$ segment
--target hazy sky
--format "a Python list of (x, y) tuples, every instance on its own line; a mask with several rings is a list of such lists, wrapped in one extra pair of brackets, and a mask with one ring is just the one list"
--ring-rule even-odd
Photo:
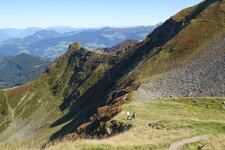
[(159, 23), (164, 21), (182, 9), (193, 5), (202, 1), (200, 0), (0, 0), (0, 28), (9, 27), (18, 28), (35, 27), (62, 26), (85, 27), (91, 27), (114, 26), (128, 26), (147, 25), (151, 25)]

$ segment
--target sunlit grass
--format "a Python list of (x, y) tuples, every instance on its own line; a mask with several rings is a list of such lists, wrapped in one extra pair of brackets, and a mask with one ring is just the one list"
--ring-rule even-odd
[[(224, 136), (225, 130), (225, 119), (224, 110), (220, 110), (218, 106), (223, 103), (224, 99), (208, 98), (189, 98), (187, 99), (161, 100), (150, 102), (133, 102), (129, 104), (123, 106), (123, 111), (113, 119), (123, 122), (133, 124), (134, 127), (130, 130), (120, 135), (115, 136), (110, 138), (99, 140), (81, 140), (73, 142), (71, 141), (61, 143), (49, 148), (50, 150), (59, 149), (127, 149), (164, 149), (168, 147), (172, 143), (181, 139), (195, 136), (208, 134), (217, 137), (218, 135), (217, 140)], [(126, 111), (134, 111), (138, 114), (136, 120), (126, 120)], [(209, 110), (205, 105), (210, 105), (212, 106)]]

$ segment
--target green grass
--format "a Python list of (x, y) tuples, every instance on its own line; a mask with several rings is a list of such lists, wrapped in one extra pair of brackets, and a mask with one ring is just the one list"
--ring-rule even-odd
[[(207, 131), (218, 132), (224, 132), (224, 121), (225, 117), (224, 115), (225, 111), (219, 109), (225, 99), (209, 98), (188, 98), (186, 99), (164, 100), (160, 100), (150, 103), (140, 103), (136, 102), (136, 103), (125, 106), (124, 110), (133, 110), (137, 112), (140, 112), (139, 117), (140, 121), (144, 122), (149, 118), (150, 118), (149, 122), (154, 122), (158, 124), (167, 126), (173, 128), (184, 128), (197, 129), (200, 131), (206, 127)], [(207, 106), (212, 106), (209, 110)]]
[[(165, 146), (163, 145), (158, 147), (154, 145), (137, 146), (114, 146), (107, 144), (90, 144), (84, 143), (82, 144), (69, 142), (64, 145), (61, 145), (56, 148), (56, 149), (75, 150), (128, 150), (126, 149), (133, 150), (146, 150), (146, 149), (150, 150), (154, 150), (160, 148), (165, 148)], [(53, 147), (51, 148), (48, 149), (50, 150), (54, 150), (55, 148)], [(72, 145), (74, 146), (71, 146)]]
[[(7, 93), (10, 98), (8, 99), (10, 107), (14, 113), (9, 114), (10, 118), (9, 122), (6, 122), (3, 124), (0, 139), (0, 147), (5, 146), (11, 149), (15, 149), (15, 147), (28, 148), (32, 142), (32, 148), (39, 148), (41, 142), (49, 140), (50, 136), (59, 130), (63, 126), (59, 126), (54, 128), (50, 128), (49, 125), (56, 120), (62, 116), (62, 113), (58, 107), (61, 103), (61, 100), (53, 97), (46, 81), (46, 79), (38, 80), (33, 82), (32, 86), (24, 91), (20, 92), (17, 91), (21, 91), (20, 87), (13, 89), (0, 92), (0, 97), (4, 97), (4, 92)], [(9, 96), (11, 94), (15, 94), (10, 91), (15, 89), (16, 93), (15, 97)], [(27, 138), (28, 134), (31, 137)], [(24, 98), (22, 101), (22, 96)], [(17, 102), (12, 102), (15, 100)]]
[(0, 89), (0, 132), (5, 129), (6, 126), (2, 124), (1, 123), (4, 122), (8, 114), (8, 109), (6, 101), (5, 92), (1, 90)]
[[(163, 45), (160, 53), (148, 60), (137, 70), (135, 74), (139, 77), (140, 83), (154, 77), (155, 76), (159, 76), (164, 74), (178, 67), (180, 67), (184, 64), (197, 56), (202, 54), (203, 50), (210, 47), (212, 45), (224, 34), (225, 28), (225, 14), (219, 12), (225, 11), (225, 6), (224, 4), (220, 6), (216, 3), (202, 12), (201, 15), (198, 15), (197, 18), (193, 18), (190, 22), (186, 23), (189, 24), (184, 28), (173, 38), (164, 45)], [(192, 11), (198, 7), (195, 6), (190, 8), (189, 8), (182, 11), (173, 17), (175, 20), (180, 21)], [(223, 53), (225, 49), (221, 49), (221, 50), (213, 55), (209, 55), (209, 60), (214, 59), (222, 52)], [(203, 65), (208, 62), (203, 62), (199, 65)], [(197, 66), (195, 67), (201, 67)]]
[[(123, 111), (112, 120), (114, 120), (128, 124), (132, 124), (134, 128), (120, 135), (105, 139), (101, 140), (83, 140), (72, 142), (68, 142), (60, 143), (50, 148), (51, 150), (58, 149), (70, 149), (74, 147), (77, 149), (112, 149), (110, 150), (119, 149), (163, 149), (168, 148), (171, 143), (178, 141), (182, 139), (205, 134), (210, 135), (213, 137), (223, 138), (225, 135), (225, 110), (221, 110), (219, 107), (225, 99), (219, 98), (187, 98), (183, 99), (179, 99), (159, 100), (151, 102), (132, 102), (129, 104), (124, 105), (122, 109)], [(125, 113), (126, 115), (126, 111), (135, 111), (137, 115), (136, 120), (126, 120)], [(205, 106), (210, 105), (211, 107), (210, 109)], [(148, 124), (151, 124), (149, 128)]]
[[(82, 48), (78, 50), (80, 46), (75, 44), (71, 46), (68, 52), (57, 59), (50, 67), (48, 71), (40, 76), (33, 82), (23, 86), (7, 90), (0, 92), (0, 97), (6, 98), (0, 100), (7, 102), (10, 110), (10, 114), (8, 114), (9, 122), (3, 122), (4, 126), (0, 135), (0, 146), (16, 147), (18, 145), (22, 146), (22, 148), (28, 148), (31, 141), (34, 148), (39, 148), (41, 144), (47, 142), (51, 136), (59, 131), (70, 122), (73, 118), (70, 120), (61, 121), (61, 123), (55, 127), (49, 127), (55, 122), (60, 119), (70, 111), (69, 107), (62, 111), (60, 106), (64, 104), (66, 98), (75, 92), (80, 92), (81, 96), (98, 81), (104, 76), (106, 71), (113, 66), (109, 63), (114, 56), (89, 52)], [(91, 54), (88, 60), (79, 57), (80, 55), (85, 56)], [(103, 62), (99, 66), (99, 56)], [(70, 98), (70, 105), (74, 99)], [(88, 101), (83, 100), (82, 103), (86, 103)]]
[(218, 135), (217, 135), (208, 139), (209, 140), (194, 142), (195, 143), (185, 144), (182, 149), (183, 150), (194, 150), (198, 149), (199, 146), (203, 146), (203, 149), (206, 150), (223, 150), (225, 146), (224, 139), (225, 141), (225, 136), (224, 134), (220, 134)]
[(190, 7), (183, 10), (179, 12), (179, 13), (174, 16), (172, 16), (172, 19), (177, 22), (179, 22), (183, 21), (184, 18), (191, 13), (197, 8), (197, 4), (196, 6)]

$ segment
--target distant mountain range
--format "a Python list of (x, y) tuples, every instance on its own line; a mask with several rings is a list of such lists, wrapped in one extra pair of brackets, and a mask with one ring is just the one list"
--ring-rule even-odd
[(44, 28), (36, 27), (32, 27), (24, 29), (5, 28), (1, 29), (0, 30), (0, 41), (3, 41), (8, 40), (12, 38), (23, 38), (27, 36), (29, 36), (36, 33), (37, 32), (43, 30), (53, 30), (58, 32), (61, 33), (76, 31), (80, 31), (85, 30), (81, 28), (77, 28), (62, 26), (54, 26), (56, 27), (51, 27), (43, 29)]
[[(0, 42), (0, 54), (5, 55), (17, 55), (21, 53), (28, 53), (32, 55), (39, 56), (46, 58), (50, 58), (53, 59), (64, 53), (67, 49), (70, 44), (75, 41), (79, 42), (87, 48), (92, 49), (107, 47), (111, 47), (127, 39), (133, 39), (142, 40), (158, 26), (148, 26), (147, 27), (143, 26), (126, 28), (113, 28), (107, 27), (100, 29), (88, 29), (80, 31), (76, 30), (77, 31), (66, 32), (62, 33), (62, 31), (66, 31), (73, 30), (66, 28), (52, 28), (38, 31), (31, 35), (27, 36), (23, 38), (15, 38), (7, 40)], [(39, 30), (36, 28), (31, 31)], [(7, 37), (7, 35), (4, 36)], [(61, 32), (56, 31), (61, 31)]]
[(21, 38), (34, 34), (34, 33), (39, 31), (43, 29), (41, 28), (34, 27), (30, 28), (22, 29), (18, 29), (8, 28), (0, 29), (0, 41), (8, 40), (12, 38)]
[(16, 56), (0, 56), (0, 89), (5, 88), (13, 87), (14, 86), (18, 86), (30, 81), (31, 81), (37, 77), (40, 74), (45, 71), (47, 67), (50, 63), (50, 61), (46, 60), (43, 59), (39, 57), (35, 57), (24, 53), (21, 54)]

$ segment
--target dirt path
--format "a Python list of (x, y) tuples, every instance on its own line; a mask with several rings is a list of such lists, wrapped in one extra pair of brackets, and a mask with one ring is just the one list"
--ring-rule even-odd
[(171, 144), (168, 150), (181, 150), (181, 149), (183, 145), (195, 142), (202, 140), (206, 140), (211, 136), (207, 135), (203, 135), (201, 136), (197, 136), (189, 138), (184, 139)]
[(16, 111), (19, 106), (24, 100), (26, 97), (28, 93), (26, 93), (21, 99), (20, 101), (14, 109), (14, 113)]

